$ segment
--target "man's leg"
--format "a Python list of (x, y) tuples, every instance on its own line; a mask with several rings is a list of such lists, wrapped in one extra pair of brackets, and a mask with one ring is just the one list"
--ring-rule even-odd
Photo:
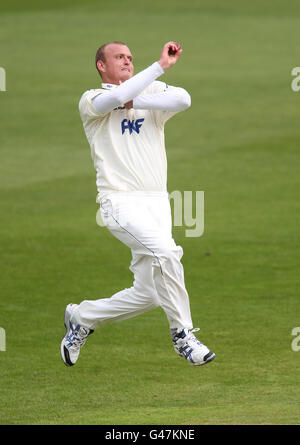
[[(119, 292), (110, 298), (83, 302), (73, 310), (72, 316), (77, 324), (80, 319), (83, 326), (88, 328), (84, 338), (85, 340), (90, 330), (105, 322), (121, 320), (140, 314), (157, 306), (159, 302), (166, 315), (170, 325), (175, 351), (193, 364), (198, 365), (205, 364), (216, 356), (190, 332), (193, 326), (190, 311), (189, 298), (185, 287), (183, 269), (181, 262), (182, 250), (180, 246), (176, 246), (171, 234), (171, 215), (169, 202), (164, 198), (156, 197), (152, 199), (145, 196), (138, 197), (114, 195), (108, 202), (107, 226), (114, 236), (130, 247), (133, 253), (133, 261), (131, 267), (135, 272), (135, 281), (133, 287)], [(71, 323), (62, 342), (62, 350), (66, 348), (66, 344), (70, 337), (75, 339), (74, 347), (76, 355), (71, 365), (75, 363), (78, 357), (82, 339), (78, 339)], [(62, 353), (63, 359), (67, 365), (63, 351)], [(81, 330), (81, 325), (77, 325)]]
[(121, 290), (109, 298), (102, 298), (95, 300), (84, 300), (74, 309), (73, 316), (79, 324), (93, 330), (105, 323), (121, 321), (130, 318), (134, 317), (150, 310), (154, 309), (159, 306), (159, 302), (152, 276), (152, 258), (147, 255), (135, 254), (134, 251), (130, 268), (134, 275), (134, 282), (132, 287)]
[[(152, 259), (153, 278), (160, 304), (166, 315), (169, 322), (174, 349), (180, 356), (185, 358), (190, 364), (198, 366), (214, 360), (215, 354), (197, 339), (193, 333), (193, 327), (190, 310), (189, 297), (185, 287), (183, 267), (181, 261), (183, 251), (181, 247), (176, 245), (172, 237), (172, 230), (170, 204), (167, 198), (162, 196), (158, 197), (143, 196), (139, 198), (132, 198), (134, 204), (131, 210), (128, 204), (131, 198), (126, 198), (126, 219), (122, 220), (122, 212), (114, 212), (119, 207), (111, 203), (113, 219), (117, 224), (114, 235), (124, 242), (124, 234), (126, 234), (126, 243), (132, 250), (149, 255)], [(125, 205), (122, 201), (120, 208)]]
[(61, 343), (61, 355), (64, 362), (67, 366), (72, 366), (77, 362), (81, 348), (95, 328), (106, 322), (114, 322), (124, 320), (141, 314), (152, 309), (156, 308), (159, 304), (152, 276), (152, 258), (146, 255), (140, 255), (133, 252), (133, 256), (130, 269), (134, 274), (134, 282), (132, 287), (118, 292), (109, 298), (104, 298), (96, 300), (85, 300), (79, 304), (69, 304), (66, 308), (64, 317), (64, 321), (66, 332)]
[(192, 323), (190, 311), (189, 297), (185, 287), (183, 267), (181, 261), (183, 252), (181, 247), (177, 246), (172, 236), (172, 226), (170, 205), (166, 194), (150, 196), (146, 195), (127, 194), (123, 195), (114, 194), (102, 204), (103, 217), (105, 221), (105, 212), (107, 212), (106, 224), (113, 235), (129, 247), (137, 255), (147, 256), (151, 261), (146, 263), (150, 267), (158, 300), (167, 317), (171, 328), (192, 328)]
[(156, 253), (156, 257), (153, 262), (153, 277), (156, 289), (160, 299), (160, 303), (166, 314), (171, 329), (186, 328), (191, 330), (193, 326), (190, 309), (189, 297), (185, 286), (184, 277), (184, 272), (182, 264), (180, 260), (183, 254), (183, 249), (179, 246), (171, 246), (173, 245), (157, 249)]

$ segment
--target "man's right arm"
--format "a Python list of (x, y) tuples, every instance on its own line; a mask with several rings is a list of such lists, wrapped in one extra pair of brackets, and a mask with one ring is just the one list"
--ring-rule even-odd
[[(159, 61), (154, 63), (150, 66), (137, 74), (112, 90), (99, 94), (92, 99), (92, 102), (97, 112), (101, 114), (105, 114), (120, 106), (122, 106), (135, 98), (154, 81), (168, 69), (176, 63), (182, 51), (180, 45), (174, 42), (168, 42), (163, 47)], [(170, 49), (174, 53), (170, 56)]]
[(164, 73), (164, 71), (159, 63), (155, 62), (150, 66), (124, 82), (118, 87), (95, 96), (92, 100), (94, 107), (98, 113), (105, 114), (111, 111), (117, 107), (123, 105), (137, 96), (157, 78)]

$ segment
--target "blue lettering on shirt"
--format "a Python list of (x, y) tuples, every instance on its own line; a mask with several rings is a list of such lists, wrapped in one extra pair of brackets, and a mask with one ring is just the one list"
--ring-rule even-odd
[(121, 126), (122, 134), (126, 133), (125, 132), (125, 130), (129, 130), (129, 132), (131, 135), (134, 130), (137, 134), (139, 134), (142, 123), (144, 120), (144, 118), (139, 118), (141, 119), (134, 120), (130, 121), (132, 120), (123, 119), (122, 123), (121, 121)]

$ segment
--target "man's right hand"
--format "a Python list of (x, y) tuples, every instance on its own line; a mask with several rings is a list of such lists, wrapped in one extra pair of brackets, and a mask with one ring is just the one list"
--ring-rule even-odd
[(166, 43), (163, 48), (161, 54), (161, 56), (158, 62), (160, 64), (164, 71), (165, 71), (175, 64), (177, 61), (182, 52), (182, 50), (180, 44), (171, 41), (171, 42)]

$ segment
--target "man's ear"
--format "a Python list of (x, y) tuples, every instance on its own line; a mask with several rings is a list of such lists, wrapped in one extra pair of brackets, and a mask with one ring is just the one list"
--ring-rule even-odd
[(97, 63), (97, 67), (100, 72), (105, 72), (105, 66), (102, 60), (98, 60)]

